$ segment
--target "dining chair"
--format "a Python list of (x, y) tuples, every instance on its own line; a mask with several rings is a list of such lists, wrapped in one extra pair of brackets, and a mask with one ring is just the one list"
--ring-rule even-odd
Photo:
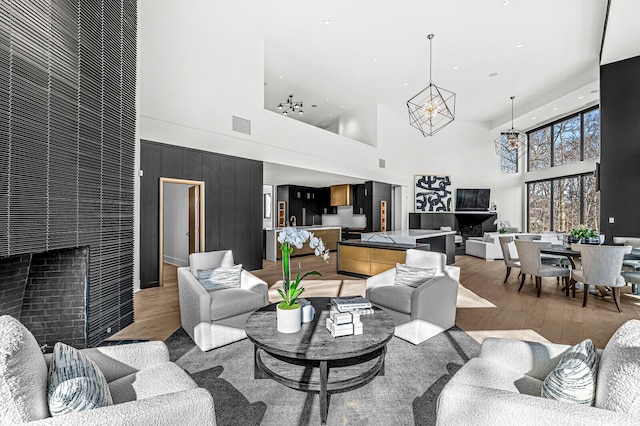
[[(614, 245), (622, 245), (631, 246), (633, 250), (640, 250), (640, 237), (613, 237), (613, 241)], [(631, 255), (625, 255), (625, 259), (623, 261), (623, 270), (631, 271), (635, 271), (640, 270), (640, 260), (637, 256)]]
[(566, 294), (568, 295), (569, 283), (569, 278), (572, 271), (568, 268), (545, 264), (542, 261), (540, 249), (552, 247), (550, 242), (530, 241), (526, 241), (516, 238), (515, 243), (517, 249), (521, 267), (521, 283), (518, 292), (522, 289), (527, 274), (528, 275), (535, 277), (537, 293), (537, 297), (540, 297), (542, 281), (542, 277), (562, 277), (565, 283)]
[(622, 266), (624, 255), (630, 253), (632, 248), (631, 246), (613, 246), (582, 244), (572, 244), (571, 249), (580, 252), (581, 256), (582, 269), (573, 269), (571, 272), (571, 286), (573, 290), (573, 296), (575, 299), (575, 286), (576, 282), (582, 282), (584, 286), (583, 308), (587, 304), (588, 289), (589, 285), (604, 286), (611, 287), (615, 304), (619, 312), (621, 312), (620, 303), (620, 288), (625, 285), (625, 280), (621, 275)]
[(506, 268), (506, 275), (503, 283), (506, 283), (510, 275), (512, 267), (520, 268), (520, 262), (518, 257), (512, 257), (511, 250), (511, 246), (514, 240), (513, 236), (500, 236), (499, 239), (500, 246), (503, 254), (503, 258)]

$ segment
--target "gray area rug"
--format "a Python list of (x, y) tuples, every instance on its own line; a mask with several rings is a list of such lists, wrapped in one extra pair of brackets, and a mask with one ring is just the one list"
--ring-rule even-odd
[[(479, 354), (479, 344), (459, 328), (455, 327), (417, 346), (395, 337), (389, 342), (386, 360), (386, 374), (375, 378), (369, 383), (357, 389), (330, 395), (327, 425), (431, 425), (435, 423), (437, 398), (441, 390), (455, 372), (469, 359)], [(179, 329), (166, 340), (172, 360), (188, 372), (199, 385), (209, 390), (214, 398), (218, 426), (239, 425), (320, 425), (318, 394), (294, 390), (268, 379), (253, 379), (253, 346), (247, 339), (203, 353), (183, 330)]]

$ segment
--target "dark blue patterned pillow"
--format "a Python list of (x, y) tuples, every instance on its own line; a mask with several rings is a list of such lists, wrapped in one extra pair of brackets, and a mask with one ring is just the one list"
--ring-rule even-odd
[(231, 288), (239, 288), (242, 270), (242, 264), (226, 267), (219, 267), (214, 269), (204, 270), (198, 270), (198, 279), (203, 286), (209, 291)]
[(582, 342), (572, 347), (567, 350), (554, 370), (548, 375), (544, 381), (541, 394), (544, 397), (565, 402), (570, 402), (588, 405), (593, 405), (595, 399), (598, 364), (598, 352), (590, 339), (587, 339)]
[(48, 401), (50, 413), (53, 416), (105, 406), (113, 405), (112, 399), (106, 379), (95, 363), (89, 359), (78, 350), (58, 341), (54, 347), (53, 356), (50, 366), (48, 384)]

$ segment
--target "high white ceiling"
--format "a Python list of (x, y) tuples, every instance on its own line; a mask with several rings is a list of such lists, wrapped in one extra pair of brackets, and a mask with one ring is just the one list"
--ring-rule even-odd
[[(496, 126), (508, 120), (510, 113), (510, 96), (516, 96), (516, 113), (525, 112), (596, 81), (598, 77), (599, 55), (607, 1), (601, 0), (512, 0), (506, 6), (504, 0), (410, 0), (391, 2), (387, 0), (328, 0), (315, 2), (287, 0), (274, 1), (245, 0), (241, 1), (217, 1), (217, 8), (232, 19), (261, 33), (265, 41), (265, 108), (276, 111), (278, 103), (285, 101), (289, 95), (304, 103), (304, 115), (289, 116), (325, 128), (343, 112), (378, 103), (401, 115), (406, 115), (406, 101), (429, 83), (429, 47), (427, 35), (433, 32), (433, 83), (456, 93), (456, 120), (483, 121)], [(592, 93), (590, 99), (576, 100), (575, 110), (598, 97)]]

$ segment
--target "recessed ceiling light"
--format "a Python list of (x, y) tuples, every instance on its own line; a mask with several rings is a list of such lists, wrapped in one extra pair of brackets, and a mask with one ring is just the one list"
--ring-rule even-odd
[(585, 98), (583, 97), (585, 96), (579, 96), (578, 99), (580, 99), (580, 100)]
[(326, 101), (329, 101), (329, 98), (326, 98)]
[(329, 114), (329, 117), (332, 117), (332, 114)]
[(327, 25), (331, 23), (331, 20), (330, 19), (326, 19), (323, 21), (325, 25)]
[(339, 106), (342, 108), (344, 108), (344, 105)]
[(505, 6), (510, 4), (511, 2), (511, 0), (503, 0), (502, 5)]
[(456, 66), (451, 67), (455, 70), (456, 70), (460, 67)]
[(515, 46), (518, 48), (524, 47), (522, 46), (525, 44), (522, 43), (520, 43)]
[(377, 58), (373, 58), (372, 61), (374, 62), (378, 62), (379, 60), (379, 58), (375, 57)]
[(404, 86), (408, 86), (408, 83), (404, 83)]
[(498, 75), (498, 73), (496, 72), (492, 72), (494, 73), (490, 73), (489, 76), (490, 77), (494, 77)]
[(555, 111), (558, 110), (558, 107), (555, 107), (551, 110)]
[(530, 118), (532, 119), (533, 120), (537, 119), (538, 118), (534, 116)]
[(283, 76), (278, 77), (281, 79), (283, 79)]

